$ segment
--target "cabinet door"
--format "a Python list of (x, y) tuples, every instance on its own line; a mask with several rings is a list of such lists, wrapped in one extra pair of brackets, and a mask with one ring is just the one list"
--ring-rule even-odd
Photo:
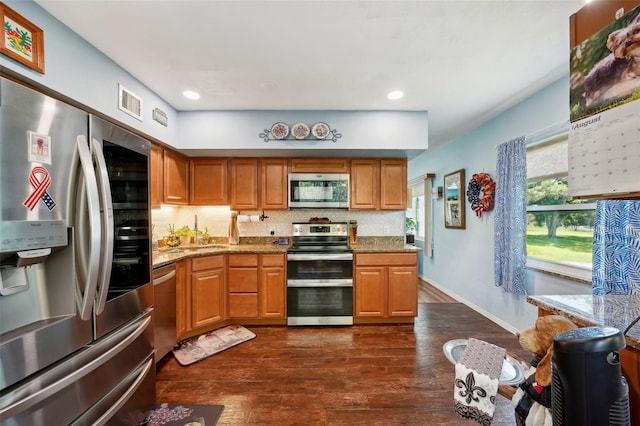
[(164, 183), (163, 187), (164, 191), (164, 202), (171, 204), (188, 204), (188, 189), (189, 163), (188, 158), (169, 150), (164, 150), (163, 160), (164, 172)]
[(286, 159), (261, 159), (261, 209), (268, 210), (286, 210), (288, 207), (288, 171)]
[(364, 317), (384, 317), (386, 314), (386, 276), (384, 267), (365, 267), (356, 269), (354, 273), (355, 279), (355, 316)]
[(259, 208), (258, 199), (258, 159), (232, 159), (230, 162), (230, 184), (231, 189), (230, 200), (232, 210), (255, 210)]
[(380, 186), (379, 179), (379, 161), (374, 159), (359, 159), (355, 160), (351, 160), (350, 185), (350, 209), (366, 209), (375, 210), (379, 205), (379, 190)]
[(177, 340), (180, 340), (184, 334), (190, 330), (190, 312), (191, 308), (190, 299), (190, 286), (188, 285), (189, 279), (188, 275), (190, 268), (190, 260), (184, 260), (176, 262), (176, 324)]
[(380, 162), (380, 210), (406, 210), (407, 202), (407, 166), (406, 159), (382, 159)]
[(224, 310), (225, 305), (224, 301), (225, 297), (224, 274), (224, 269), (215, 269), (191, 273), (191, 295), (192, 299), (191, 322), (193, 328), (209, 325), (225, 319)]
[(150, 204), (152, 209), (160, 208), (161, 204), (164, 200), (163, 193), (163, 157), (162, 148), (152, 143), (150, 153)]
[(261, 272), (261, 283), (260, 290), (261, 306), (260, 313), (262, 318), (286, 318), (285, 305), (286, 285), (285, 272), (284, 268), (263, 268)]
[(390, 317), (399, 316), (406, 316), (415, 317), (417, 314), (417, 267), (388, 267), (388, 314)]
[(228, 161), (225, 159), (219, 159), (200, 158), (190, 160), (190, 205), (229, 205), (227, 170)]

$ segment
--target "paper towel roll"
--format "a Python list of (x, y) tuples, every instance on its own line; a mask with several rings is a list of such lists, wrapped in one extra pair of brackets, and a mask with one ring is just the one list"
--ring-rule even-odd
[(240, 222), (259, 222), (260, 220), (260, 215), (238, 215), (237, 217), (237, 221)]

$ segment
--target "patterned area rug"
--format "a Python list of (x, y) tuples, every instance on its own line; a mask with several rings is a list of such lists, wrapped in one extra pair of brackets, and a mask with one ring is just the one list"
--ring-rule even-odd
[(215, 330), (199, 336), (184, 340), (178, 344), (178, 348), (173, 350), (173, 354), (176, 359), (183, 367), (192, 364), (224, 350), (257, 337), (254, 333), (240, 325), (231, 325), (220, 329)]
[(139, 426), (215, 426), (223, 411), (224, 406), (220, 405), (195, 405), (162, 403), (155, 406), (147, 415), (143, 422)]

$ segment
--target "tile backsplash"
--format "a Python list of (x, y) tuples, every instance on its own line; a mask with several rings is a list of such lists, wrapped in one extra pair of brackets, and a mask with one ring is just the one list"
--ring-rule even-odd
[[(250, 216), (255, 221), (245, 222), (239, 221), (238, 226), (241, 237), (259, 237), (270, 236), (272, 231), (274, 236), (292, 236), (291, 223), (296, 222), (306, 222), (312, 217), (327, 217), (333, 222), (347, 222), (351, 220), (358, 220), (358, 236), (403, 236), (405, 232), (404, 223), (405, 211), (392, 211), (388, 212), (374, 211), (318, 210), (289, 210), (287, 211), (264, 211), (265, 220), (257, 220), (263, 211), (241, 211), (240, 216)], [(152, 209), (153, 241), (169, 233), (169, 225), (173, 225), (177, 228), (186, 225), (193, 229), (197, 214), (198, 229), (203, 230), (207, 228), (210, 235), (216, 237), (227, 237), (232, 212), (228, 206), (215, 207), (203, 206), (178, 206), (164, 205), (159, 209)]]

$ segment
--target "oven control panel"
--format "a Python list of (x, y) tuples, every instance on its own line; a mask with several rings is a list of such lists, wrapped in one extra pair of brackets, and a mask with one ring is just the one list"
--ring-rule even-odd
[(293, 223), (293, 237), (302, 236), (348, 236), (348, 223), (344, 222), (326, 223), (308, 223)]

